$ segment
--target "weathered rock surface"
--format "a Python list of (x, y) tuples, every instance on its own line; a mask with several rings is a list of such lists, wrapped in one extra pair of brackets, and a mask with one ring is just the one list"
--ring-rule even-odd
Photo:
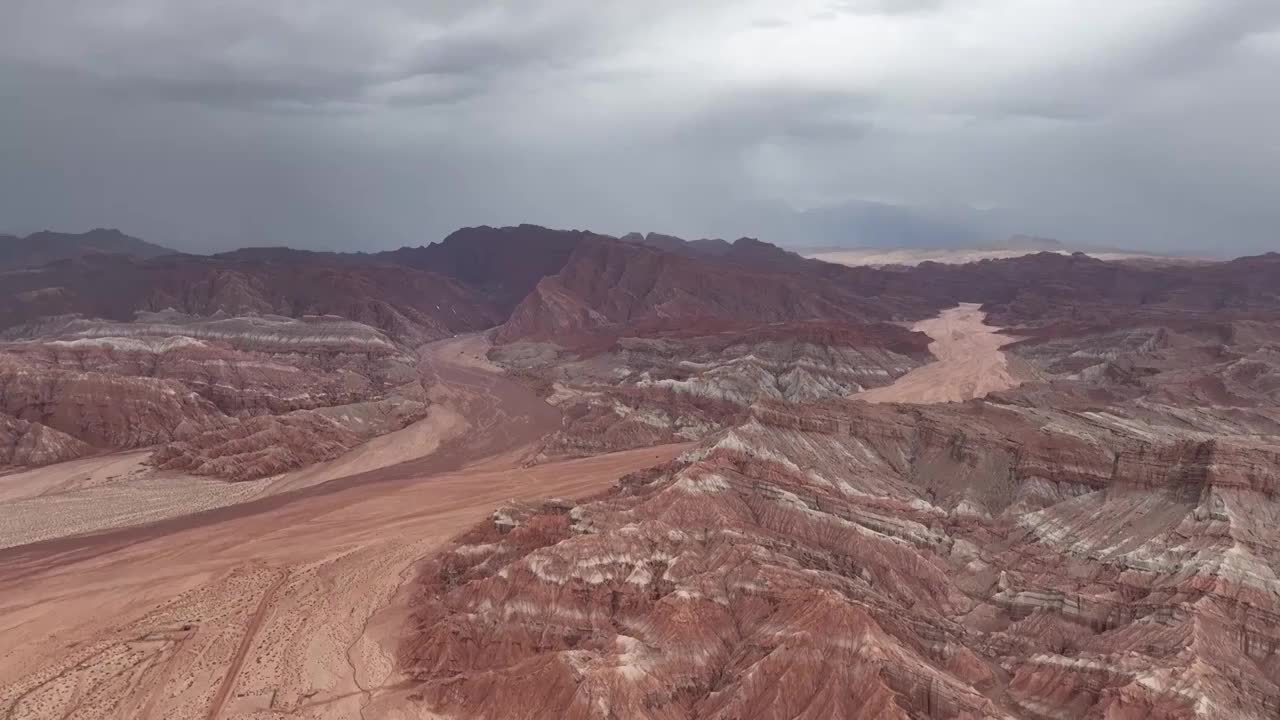
[(556, 350), (538, 343), (521, 342), (496, 347), (490, 355), (503, 364), (531, 374), (549, 387), (547, 401), (565, 410), (566, 427), (547, 441), (542, 452), (547, 456), (578, 455), (700, 438), (712, 431), (744, 419), (747, 407), (762, 400), (808, 401), (843, 397), (889, 383), (928, 360), (927, 337), (890, 324), (863, 325), (846, 323), (804, 322), (752, 327), (726, 327), (714, 333), (704, 326), (603, 340), (603, 346), (579, 348), (577, 353)]
[(99, 449), (140, 447), (163, 442), (222, 424), (227, 418), (214, 405), (179, 382), (171, 379), (122, 375), (35, 364), (5, 354), (0, 357), (0, 412), (26, 421), (39, 423), (79, 439)]
[[(1280, 255), (1193, 267), (1130, 266), (1053, 253), (953, 267), (845, 268), (807, 260), (756, 240), (687, 242), (664, 236), (615, 238), (527, 227), (465, 229), (439, 245), (367, 256), (256, 248), (212, 258), (87, 257), (0, 275), (0, 465), (37, 464), (113, 448), (151, 446), (153, 467), (238, 480), (275, 474), (334, 456), (424, 416), (432, 369), (412, 351), (420, 341), (499, 325), (489, 358), (536, 387), (559, 414), (484, 365), (485, 344), (468, 337), (449, 349), (474, 460), (524, 447), (560, 418), (535, 460), (682, 441), (698, 444), (673, 462), (626, 476), (613, 491), (584, 502), (510, 503), (422, 566), (397, 658), (409, 682), (389, 684), (418, 714), (483, 718), (1053, 718), (1275, 718), (1280, 708)], [(989, 322), (971, 386), (890, 397), (883, 389), (912, 376), (917, 386), (956, 380), (937, 365), (958, 360), (907, 327), (964, 303)], [(315, 702), (363, 703), (367, 690), (345, 641), (332, 654), (354, 674), (348, 691)], [(262, 582), (264, 608), (290, 595), (292, 585)], [(274, 684), (264, 680), (247, 703), (273, 708)], [(502, 384), (517, 402), (489, 407), (489, 394)], [(329, 600), (333, 581), (327, 574), (315, 595)]]
[(375, 328), (342, 318), (257, 316), (200, 318), (169, 312), (141, 313), (133, 323), (55, 317), (9, 332), (15, 340), (0, 345), (0, 412), (77, 439), (54, 453), (13, 453), (9, 464), (33, 465), (65, 459), (66, 455), (167, 444), (158, 465), (234, 479), (258, 477), (323, 459), (377, 435), (399, 429), (425, 415), (426, 403), (414, 355)]
[[(513, 368), (554, 368), (541, 376), (551, 400), (569, 409), (560, 447), (589, 452), (622, 441), (718, 431), (675, 463), (629, 477), (610, 495), (580, 504), (559, 501), (503, 508), (423, 569), (412, 632), (401, 655), (430, 711), (480, 717), (828, 718), (1268, 718), (1280, 711), (1280, 408), (1277, 404), (1275, 261), (1267, 256), (1206, 268), (1122, 268), (1085, 258), (1054, 256), (913, 271), (813, 271), (831, 280), (900, 298), (915, 283), (918, 302), (883, 306), (884, 316), (902, 319), (931, 306), (978, 301), (1013, 337), (991, 340), (1026, 370), (1028, 382), (978, 401), (909, 407), (845, 401), (849, 368), (889, 368), (830, 340), (807, 347), (793, 322), (769, 325), (796, 342), (708, 343), (711, 333), (671, 338), (670, 316), (736, 321), (729, 291), (673, 292), (668, 258), (620, 262), (646, 280), (636, 283), (624, 272), (577, 278), (575, 262), (601, 271), (615, 265), (608, 249), (578, 252), (559, 275), (545, 280), (502, 330), (492, 358)], [(930, 359), (906, 352), (888, 380)], [(823, 308), (774, 303), (813, 319)], [(811, 271), (789, 260), (785, 274), (803, 277)], [(819, 380), (785, 381), (811, 366)]]
[(561, 503), (502, 509), (424, 571), (413, 634), (402, 649), (429, 706), (479, 717), (825, 718), (830, 717), (1271, 717), (1280, 707), (1278, 600), (1280, 449), (1248, 439), (1200, 440), (1170, 432), (1153, 436), (1100, 426), (1090, 415), (985, 403), (908, 409), (840, 403), (817, 406), (772, 405), (673, 464), (629, 479), (610, 497), (576, 506)]
[(162, 470), (178, 470), (189, 474), (213, 476), (235, 481), (251, 480), (277, 474), (334, 458), (368, 440), (400, 429), (426, 416), (428, 403), (416, 400), (392, 397), (385, 400), (324, 408), (317, 410), (299, 410), (279, 415), (257, 416), (235, 421), (224, 427), (200, 433), (189, 440), (180, 440), (160, 446), (147, 462)]
[(44, 425), (14, 418), (0, 412), (0, 468), (7, 466), (32, 466), (45, 465), (73, 459), (92, 453), (94, 449), (82, 441)]

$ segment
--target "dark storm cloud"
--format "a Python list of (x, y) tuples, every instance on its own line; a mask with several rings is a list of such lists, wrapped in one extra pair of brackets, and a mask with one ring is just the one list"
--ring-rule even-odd
[(279, 243), (346, 248), (430, 242), (458, 225), (525, 221), (617, 231), (657, 229), (693, 235), (757, 234), (792, 244), (885, 242), (886, 238), (936, 235), (939, 244), (1016, 231), (1100, 244), (1229, 253), (1274, 246), (1280, 215), (1272, 200), (1280, 190), (1280, 100), (1270, 89), (1280, 65), (1280, 4), (1270, 0), (1115, 2), (1108, 0), (709, 0), (703, 3), (596, 0), (261, 3), (247, 0), (16, 0), (0, 30), (0, 231), (113, 225), (157, 241), (193, 248)]
[(744, 90), (723, 96), (713, 106), (692, 115), (681, 129), (686, 140), (692, 143), (718, 144), (737, 149), (749, 144), (773, 140), (822, 142), (828, 140), (849, 141), (859, 137), (867, 131), (866, 115), (876, 107), (876, 98), (864, 94), (823, 90), (795, 90), (782, 88)]
[(459, 99), (483, 90), (494, 77), (516, 68), (525, 68), (573, 54), (590, 36), (568, 18), (502, 8), (468, 13), (449, 3), (421, 6), (393, 3), (321, 3), (299, 4), (132, 1), (51, 3), (20, 0), (3, 52), (11, 73), (40, 72), (93, 83), (120, 95), (218, 104), (280, 106), (396, 103), (407, 97), (428, 102)]

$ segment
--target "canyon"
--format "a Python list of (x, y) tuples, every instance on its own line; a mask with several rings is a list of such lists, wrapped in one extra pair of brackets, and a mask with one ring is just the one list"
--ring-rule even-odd
[(1280, 701), (1280, 254), (1192, 264), (1132, 263), (1054, 252), (949, 264), (847, 267), (800, 256), (756, 240), (690, 242), (657, 233), (614, 236), (527, 226), (464, 229), (433, 245), (365, 255), (254, 248), (202, 258), (122, 244), (12, 259), (0, 278), (0, 718), (616, 718), (772, 720), (842, 717), (1052, 719), (1275, 718)]

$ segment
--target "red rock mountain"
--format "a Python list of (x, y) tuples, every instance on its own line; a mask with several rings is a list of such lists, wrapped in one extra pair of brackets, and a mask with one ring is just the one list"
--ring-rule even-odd
[(122, 255), (145, 258), (176, 254), (173, 250), (126, 235), (115, 229), (96, 229), (82, 234), (71, 234), (43, 231), (23, 237), (0, 235), (0, 271), (29, 267), (36, 267), (50, 262), (95, 255)]
[(377, 254), (376, 259), (396, 264), (429, 271), (455, 278), (489, 297), (506, 313), (530, 293), (543, 277), (553, 275), (562, 269), (575, 249), (582, 243), (602, 240), (607, 238), (589, 232), (553, 230), (531, 225), (523, 225), (515, 227), (495, 228), (487, 227), (464, 228), (451, 234), (441, 242), (422, 247), (401, 249)]
[[(1280, 704), (1280, 254), (1187, 266), (1132, 265), (1050, 253), (952, 266), (850, 268), (809, 260), (756, 240), (686, 242), (666, 235), (615, 237), (523, 226), (461, 229), (439, 244), (370, 255), (253, 248), (213, 257), (90, 254), (0, 273), (0, 467), (40, 465), (121, 449), (145, 448), (154, 471), (249, 481), (331, 459), (448, 406), (479, 430), (442, 453), (501, 445), (519, 482), (574, 466), (539, 464), (669, 443), (686, 443), (592, 499), (509, 503), (438, 552), (412, 532), (413, 508), (348, 538), (361, 575), (339, 575), (340, 561), (262, 570), (261, 594), (235, 593), (235, 633), (211, 636), (208, 613), (122, 635), (120, 658), (146, 657), (129, 686), (169, 677), (169, 659), (220, 646), (234, 670), (215, 673), (213, 712), (275, 712), (277, 674), (241, 694), (240, 672), (276, 651), (252, 628), (324, 611), (386, 634), (395, 658), (369, 651), (368, 635), (303, 643), (307, 663), (322, 653), (355, 679), (343, 686), (326, 672), (298, 672), (318, 689), (291, 695), (296, 710), (396, 694), (406, 717), (780, 720), (842, 718), (1074, 720), (1277, 718)], [(60, 692), (60, 672), (39, 672), (47, 694), (0, 686), (23, 707), (65, 707), (85, 691)], [(463, 400), (439, 387), (438, 348), (456, 354)], [(892, 393), (931, 382), (957, 385), (956, 398)], [(399, 565), (383, 564), (401, 534), (423, 543)], [(486, 475), (423, 476), (390, 474), (407, 488)], [(488, 402), (500, 386), (517, 394), (525, 415)], [(346, 584), (387, 592), (339, 607)], [(375, 657), (388, 688), (358, 672), (359, 656)], [(394, 594), (397, 619), (363, 622)], [(320, 515), (325, 531), (342, 532), (345, 509)], [(495, 344), (449, 335), (486, 331)], [(40, 563), (18, 551), (22, 573)]]
[(829, 281), (816, 273), (795, 273), (788, 267), (767, 271), (751, 253), (740, 259), (734, 253), (718, 258), (696, 257), (660, 250), (647, 245), (595, 239), (579, 245), (558, 273), (544, 278), (516, 308), (496, 337), (501, 343), (523, 338), (569, 337), (608, 331), (611, 327), (641, 324), (672, 327), (703, 322), (769, 323), (802, 320), (878, 320), (891, 318), (896, 310), (891, 303), (862, 297), (852, 285)]
[(320, 254), (278, 251), (267, 253), (205, 257), (177, 255), (142, 260), (118, 256), (88, 257), (0, 275), (0, 329), (44, 317), (72, 314), (122, 321), (130, 320), (136, 312), (171, 310), (198, 316), (260, 314), (300, 317), (307, 315), (335, 315), (367, 324), (406, 342), (420, 342), (492, 326), (502, 317), (492, 305), (459, 281), (434, 273), (386, 264), (357, 263)]

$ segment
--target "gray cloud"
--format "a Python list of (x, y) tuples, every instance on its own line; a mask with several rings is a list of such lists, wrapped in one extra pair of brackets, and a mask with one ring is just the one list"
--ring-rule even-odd
[(497, 2), (380, 0), (282, 5), (241, 0), (16, 0), (0, 35), (0, 231), (113, 225), (155, 241), (192, 249), (280, 243), (329, 248), (384, 247), (435, 240), (459, 224), (529, 222), (617, 231), (657, 229), (691, 235), (755, 234), (786, 243), (959, 242), (1010, 231), (1056, 236), (1074, 242), (1207, 252), (1245, 252), (1275, 246), (1280, 186), (1280, 99), (1270, 90), (1280, 63), (1280, 5), (1272, 1), (1117, 3), (1107, 0), (799, 0), (710, 0), (704, 3), (555, 0)]

